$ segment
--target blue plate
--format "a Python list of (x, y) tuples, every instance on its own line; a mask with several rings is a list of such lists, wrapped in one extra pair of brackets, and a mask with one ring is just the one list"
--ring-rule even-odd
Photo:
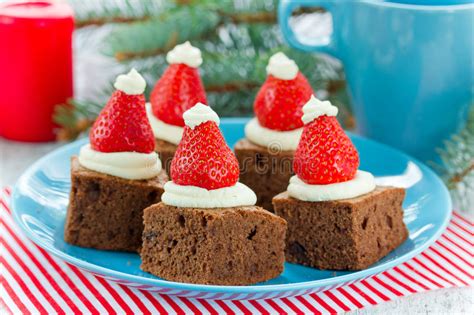
[[(438, 238), (448, 224), (452, 207), (448, 192), (441, 180), (426, 166), (412, 158), (392, 148), (351, 134), (352, 139), (360, 153), (362, 170), (368, 170), (375, 175), (379, 184), (399, 186), (407, 188), (407, 194), (403, 205), (405, 210), (404, 219), (410, 234), (409, 239), (380, 261), (365, 270), (354, 272), (324, 271), (287, 263), (283, 274), (276, 279), (250, 286), (223, 286), (199, 285), (166, 281), (139, 270), (140, 260), (138, 254), (94, 250), (73, 246), (64, 242), (63, 233), (70, 183), (69, 171), (70, 165), (70, 156), (78, 153), (79, 149), (88, 139), (83, 139), (67, 145), (45, 156), (30, 167), (20, 178), (14, 190), (12, 201), (14, 219), (27, 236), (40, 247), (72, 264), (101, 276), (133, 286), (164, 293), (205, 298), (233, 298), (237, 299), (264, 298), (279, 296), (289, 296), (321, 290), (375, 274), (402, 263), (424, 250)], [(243, 129), (246, 119), (230, 119), (222, 119), (221, 128), (230, 146), (243, 136)]]

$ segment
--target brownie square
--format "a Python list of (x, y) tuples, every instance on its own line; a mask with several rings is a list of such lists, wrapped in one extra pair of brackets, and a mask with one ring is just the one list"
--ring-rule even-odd
[(174, 144), (164, 140), (159, 139), (155, 139), (155, 150), (158, 154), (162, 163), (163, 167), (168, 175), (170, 172), (171, 163), (177, 148), (177, 145)]
[(282, 219), (259, 207), (254, 206), (210, 209), (192, 208), (182, 208), (167, 205), (161, 202), (144, 210), (144, 220), (143, 245), (141, 250), (142, 270), (153, 274), (166, 280), (200, 284), (229, 285), (247, 285), (275, 278), (283, 271), (286, 222)]
[(164, 183), (169, 179), (163, 170), (157, 177), (146, 180), (129, 180), (89, 170), (79, 164), (77, 157), (73, 157), (71, 161), (71, 185), (70, 200), (66, 220), (64, 237), (66, 242), (79, 246), (108, 250), (137, 251), (141, 245), (141, 239), (143, 228), (143, 210), (147, 207), (160, 201)]
[(264, 147), (253, 143), (249, 140), (245, 138), (237, 142), (234, 148), (236, 156), (239, 162), (240, 170), (240, 177), (239, 181), (251, 188), (257, 194), (257, 204), (265, 209), (273, 212), (272, 198), (276, 195), (286, 190), (288, 186), (289, 180), (293, 174), (292, 164), (293, 162), (294, 151), (285, 151)]
[(276, 214), (287, 220), (288, 225), (286, 253), (286, 259), (290, 262), (322, 269), (345, 270), (358, 270), (366, 268), (381, 259), (407, 239), (408, 232), (403, 221), (402, 203), (405, 195), (405, 189), (390, 187), (377, 187), (373, 192), (354, 198), (335, 201), (312, 202), (302, 201), (288, 196), (287, 191), (278, 195), (272, 200)]

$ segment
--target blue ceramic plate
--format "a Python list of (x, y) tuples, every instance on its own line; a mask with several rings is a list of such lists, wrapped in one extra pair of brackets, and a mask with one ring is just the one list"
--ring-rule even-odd
[[(441, 181), (429, 168), (412, 158), (387, 146), (353, 135), (352, 139), (360, 153), (362, 170), (368, 170), (376, 176), (379, 184), (399, 186), (407, 188), (407, 194), (404, 204), (405, 213), (404, 218), (410, 233), (409, 239), (398, 248), (380, 261), (367, 269), (355, 272), (324, 271), (287, 263), (283, 274), (277, 278), (266, 282), (250, 286), (217, 286), (170, 282), (155, 277), (139, 269), (140, 259), (137, 254), (94, 250), (72, 246), (64, 242), (63, 233), (70, 183), (69, 172), (71, 155), (78, 153), (80, 146), (88, 140), (83, 139), (67, 145), (45, 156), (30, 167), (20, 178), (13, 192), (13, 209), (14, 219), (28, 237), (42, 248), (72, 264), (101, 276), (134, 286), (151, 290), (184, 296), (196, 296), (208, 298), (255, 298), (296, 295), (339, 285), (343, 283), (375, 274), (404, 262), (425, 249), (437, 239), (446, 227), (451, 213), (451, 202), (447, 190)], [(243, 137), (243, 129), (246, 119), (223, 119), (221, 125), (225, 137), (231, 147), (239, 138)]]

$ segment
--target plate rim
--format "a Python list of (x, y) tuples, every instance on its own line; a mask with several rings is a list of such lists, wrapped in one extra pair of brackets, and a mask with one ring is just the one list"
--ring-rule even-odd
[[(53, 247), (39, 238), (24, 225), (17, 208), (17, 203), (19, 196), (19, 185), (39, 169), (42, 162), (51, 156), (59, 154), (82, 142), (86, 142), (87, 138), (79, 139), (55, 149), (37, 160), (24, 171), (14, 185), (11, 200), (12, 216), (14, 221), (29, 240), (53, 255), (77, 267), (102, 277), (110, 277), (116, 280), (162, 288), (168, 288), (177, 290), (198, 291), (214, 293), (232, 293), (239, 294), (280, 292), (294, 290), (302, 290), (347, 283), (351, 281), (365, 278), (382, 272), (409, 260), (423, 251), (433, 244), (447, 228), (453, 211), (451, 198), (446, 187), (437, 174), (422, 162), (399, 150), (390, 146), (347, 131), (351, 138), (357, 138), (363, 141), (367, 141), (395, 152), (414, 162), (425, 172), (431, 175), (441, 188), (446, 209), (442, 223), (430, 238), (417, 248), (410, 251), (386, 263), (348, 274), (325, 279), (316, 280), (286, 284), (281, 284), (234, 286), (208, 285), (177, 282), (156, 278), (148, 278), (106, 268), (75, 257)], [(223, 118), (220, 122), (239, 123), (245, 118)]]

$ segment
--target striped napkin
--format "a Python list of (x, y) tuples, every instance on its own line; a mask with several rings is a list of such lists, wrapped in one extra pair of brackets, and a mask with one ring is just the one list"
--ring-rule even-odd
[(474, 224), (455, 212), (447, 230), (438, 241), (425, 251), (409, 261), (375, 276), (326, 291), (294, 297), (259, 300), (209, 300), (171, 296), (128, 287), (81, 270), (54, 257), (35, 245), (24, 236), (12, 220), (9, 202), (11, 191), (9, 187), (0, 191), (0, 262), (2, 269), (0, 280), (0, 314), (29, 314), (153, 314), (157, 313), (170, 314), (219, 314), (223, 313), (236, 314), (299, 314), (304, 313), (331, 314), (363, 308), (368, 305), (375, 305), (415, 293), (444, 288), (470, 286), (474, 283)]

